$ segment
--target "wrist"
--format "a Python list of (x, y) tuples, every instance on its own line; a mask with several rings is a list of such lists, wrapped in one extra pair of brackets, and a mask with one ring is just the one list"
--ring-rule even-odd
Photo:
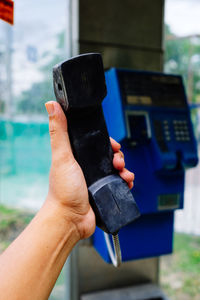
[(50, 226), (56, 227), (57, 226), (59, 230), (58, 231), (59, 234), (61, 234), (68, 239), (70, 239), (72, 247), (80, 240), (80, 235), (78, 231), (76, 226), (72, 220), (70, 213), (63, 204), (60, 204), (57, 200), (53, 199), (48, 195), (41, 209), (41, 213), (45, 212), (44, 213), (49, 222)]
[(77, 242), (82, 239), (84, 239), (90, 237), (94, 232), (96, 225), (95, 216), (93, 211), (90, 205), (88, 200), (84, 202), (84, 201), (77, 205), (75, 205), (73, 201), (67, 201), (72, 204), (70, 205), (72, 206), (67, 205), (61, 201), (59, 201), (49, 193), (46, 200), (44, 205), (46, 205), (53, 208), (51, 208), (51, 209), (56, 211), (59, 217), (59, 218), (63, 218), (66, 223), (70, 224), (70, 228), (73, 228), (73, 233), (75, 237)]

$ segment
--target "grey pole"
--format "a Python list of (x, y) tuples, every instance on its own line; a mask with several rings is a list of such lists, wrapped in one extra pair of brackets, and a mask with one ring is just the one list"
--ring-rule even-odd
[(12, 26), (6, 23), (5, 23), (6, 43), (6, 53), (5, 57), (6, 73), (6, 94), (5, 113), (6, 117), (10, 119), (12, 118), (14, 111), (13, 103), (12, 84), (12, 54), (13, 34), (13, 30)]

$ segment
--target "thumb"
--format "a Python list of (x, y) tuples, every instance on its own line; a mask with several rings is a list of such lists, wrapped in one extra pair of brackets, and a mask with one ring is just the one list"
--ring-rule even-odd
[(71, 146), (67, 129), (67, 121), (64, 113), (59, 103), (58, 103), (54, 101), (50, 101), (45, 103), (45, 106), (49, 116), (49, 130), (51, 143), (52, 155), (52, 161), (56, 161), (69, 159), (73, 158), (72, 149), (71, 151)]

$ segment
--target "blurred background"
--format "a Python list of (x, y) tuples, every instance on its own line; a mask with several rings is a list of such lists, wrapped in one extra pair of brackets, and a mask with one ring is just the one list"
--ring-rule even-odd
[[(46, 196), (48, 188), (48, 176), (51, 159), (51, 155), (48, 130), (48, 120), (44, 105), (47, 100), (54, 100), (52, 81), (52, 67), (57, 63), (69, 57), (68, 41), (69, 19), (69, 2), (65, 0), (55, 1), (51, 0), (29, 1), (22, 0), (15, 2), (15, 8), (14, 27), (0, 20), (0, 251), (3, 251), (29, 221), (42, 204)], [(185, 201), (185, 207), (183, 211), (176, 211), (175, 228), (174, 255), (161, 259), (161, 284), (168, 295), (173, 299), (200, 299), (200, 183), (200, 166), (186, 172)], [(199, 20), (200, 4), (199, 0), (165, 0), (165, 11), (164, 70), (168, 73), (179, 74), (183, 76), (188, 98), (190, 104), (193, 123), (197, 139), (200, 145), (200, 24)], [(58, 281), (50, 299), (65, 299), (65, 270)]]

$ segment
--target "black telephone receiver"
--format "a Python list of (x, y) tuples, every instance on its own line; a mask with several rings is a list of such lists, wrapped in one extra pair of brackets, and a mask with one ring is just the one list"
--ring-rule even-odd
[(126, 182), (121, 179), (113, 165), (113, 154), (101, 104), (107, 93), (102, 59), (100, 54), (96, 53), (91, 53), (74, 57), (55, 66), (53, 70), (54, 89), (56, 98), (60, 104), (67, 118), (69, 135), (73, 153), (83, 171), (88, 188), (90, 203), (95, 213), (97, 225), (107, 233), (116, 234), (121, 228), (139, 217), (139, 212), (136, 204)]

